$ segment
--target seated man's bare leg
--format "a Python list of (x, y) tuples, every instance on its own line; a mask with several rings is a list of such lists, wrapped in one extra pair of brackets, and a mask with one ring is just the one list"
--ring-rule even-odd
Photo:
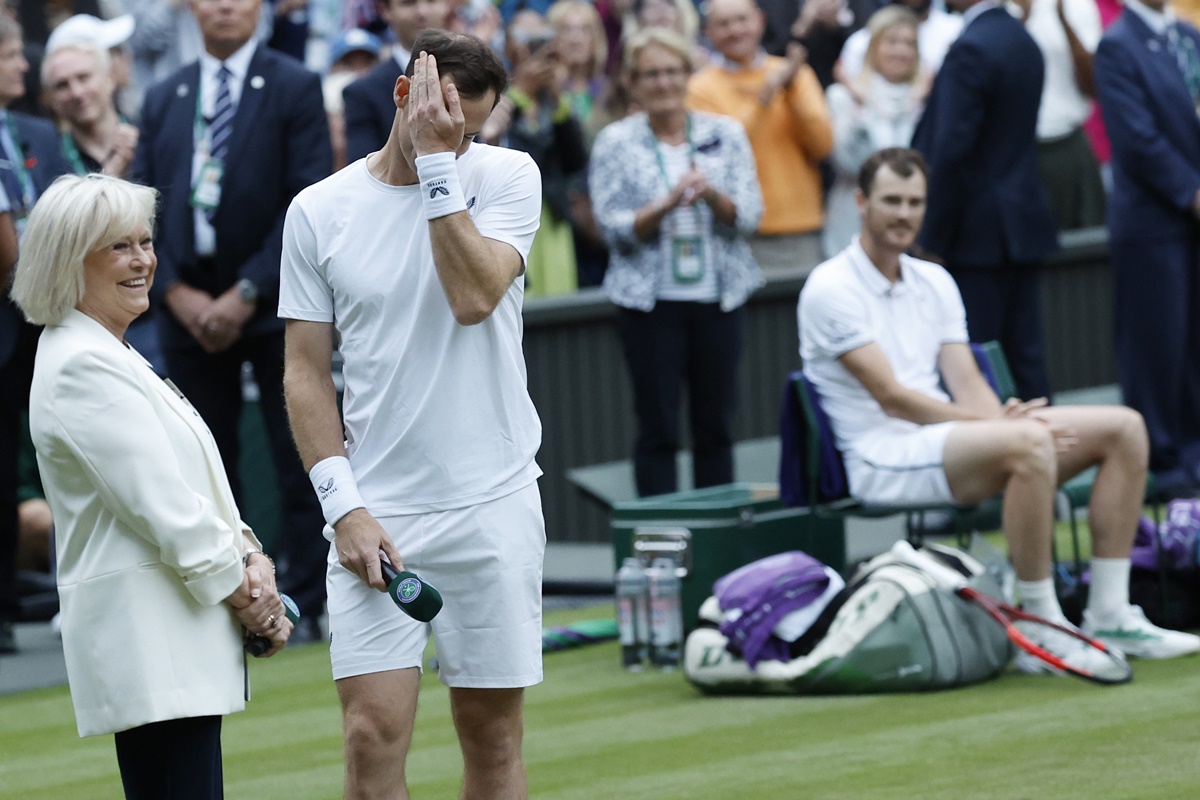
[(343, 710), (345, 765), (345, 786), (344, 797), (348, 800), (409, 800), (406, 783), (405, 762), (411, 740), (415, 717), (420, 675), (416, 667), (339, 679), (336, 683)]
[(1094, 556), (1102, 558), (1128, 558), (1143, 504), (1148, 460), (1148, 438), (1143, 418), (1134, 410), (1118, 406), (1066, 406), (1047, 408), (1040, 413), (1055, 424), (1068, 426), (1075, 431), (1077, 440), (1073, 447), (1058, 455), (1058, 477), (1061, 482), (1096, 464), (1098, 470), (1089, 504), (1089, 519), (1092, 535)]
[(452, 713), (464, 760), (464, 776), (461, 800), (524, 800), (528, 796), (525, 770), (522, 754), (523, 728), (523, 689), (484, 689), (451, 687), (450, 692)]
[(1051, 537), (1053, 529), (1053, 502), (1057, 478), (1054, 438), (1048, 426), (1035, 420), (1016, 419), (963, 422), (956, 425), (947, 437), (944, 448), (944, 463), (949, 486), (955, 500), (964, 503), (980, 502), (1003, 491), (1003, 527), (1017, 576), (1022, 581), (1043, 580), (1051, 576)]

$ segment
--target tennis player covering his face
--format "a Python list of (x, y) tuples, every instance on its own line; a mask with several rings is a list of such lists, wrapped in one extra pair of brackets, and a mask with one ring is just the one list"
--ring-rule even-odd
[[(534, 457), (541, 441), (540, 423), (527, 391), (521, 341), (524, 262), (538, 226), (541, 204), (539, 171), (527, 154), (472, 142), (507, 85), (505, 69), (487, 45), (476, 38), (430, 29), (417, 38), (406, 74), (394, 84), (395, 121), (385, 146), (297, 195), (286, 218), (279, 314), (287, 319), (285, 393), (298, 449), (322, 503), (332, 543), (328, 577), (332, 667), (344, 713), (347, 798), (406, 798), (405, 759), (412, 735), (423, 652), (431, 632), (436, 640), (440, 679), (447, 684), (465, 766), (463, 797), (499, 800), (528, 796), (522, 756), (522, 688), (541, 682), (541, 583), (545, 536)], [(446, 605), (432, 623), (419, 623), (399, 612), (383, 589), (380, 556), (417, 572), (440, 590)], [(335, 342), (343, 358), (344, 408), (341, 416), (329, 367)]]

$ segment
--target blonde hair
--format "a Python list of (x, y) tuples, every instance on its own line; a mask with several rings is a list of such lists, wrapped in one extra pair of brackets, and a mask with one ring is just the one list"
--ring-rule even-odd
[[(672, 4), (678, 16), (679, 33), (683, 36), (690, 46), (697, 41), (700, 28), (700, 17), (695, 4), (692, 0), (666, 0)], [(622, 23), (622, 29), (628, 38), (644, 29), (639, 25), (634, 8), (640, 5), (639, 0), (634, 0)]]
[(20, 256), (15, 272), (11, 297), (32, 324), (57, 325), (84, 298), (84, 260), (87, 255), (127, 236), (139, 224), (145, 223), (152, 231), (158, 194), (154, 189), (97, 173), (84, 175), (64, 175), (55, 180), (37, 201), (30, 215), (20, 246)]
[[(919, 31), (920, 20), (916, 13), (904, 6), (894, 4), (883, 7), (870, 16), (866, 26), (869, 36), (869, 41), (863, 63), (862, 76), (864, 80), (877, 71), (875, 64), (880, 43), (884, 34), (895, 28), (903, 26), (911, 27), (915, 33)], [(911, 72), (904, 78), (904, 82), (913, 83), (918, 77), (921, 67), (918, 43), (914, 43), (916, 54)]]
[(51, 91), (49, 71), (54, 59), (58, 54), (70, 51), (74, 51), (90, 55), (95, 59), (94, 63), (97, 73), (102, 76), (107, 76), (111, 67), (111, 56), (109, 51), (93, 41), (74, 40), (60, 45), (53, 50), (43, 56), (40, 72), (41, 84), (45, 91)]
[(589, 69), (589, 74), (594, 77), (602, 75), (605, 71), (608, 55), (607, 39), (601, 18), (593, 5), (585, 0), (557, 0), (547, 10), (545, 18), (557, 32), (565, 24), (568, 17), (575, 12), (581, 12), (586, 18), (586, 22), (592, 32), (592, 62)]
[(694, 62), (690, 44), (683, 35), (672, 29), (661, 27), (653, 27), (637, 31), (625, 44), (623, 56), (623, 72), (626, 80), (634, 79), (638, 57), (645, 48), (654, 45), (662, 47), (680, 57), (684, 64), (685, 70), (690, 74), (694, 69)]

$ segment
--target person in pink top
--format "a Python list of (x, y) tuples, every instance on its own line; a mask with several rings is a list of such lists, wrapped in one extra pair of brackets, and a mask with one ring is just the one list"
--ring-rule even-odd
[[(1111, 188), (1111, 171), (1109, 167), (1109, 163), (1111, 156), (1111, 146), (1103, 122), (1098, 105), (1094, 104), (1091, 115), (1084, 125), (1084, 130), (1100, 165), (1106, 190)], [(1106, 29), (1123, 12), (1123, 5), (1120, 0), (1095, 0), (1100, 16), (1102, 28)]]

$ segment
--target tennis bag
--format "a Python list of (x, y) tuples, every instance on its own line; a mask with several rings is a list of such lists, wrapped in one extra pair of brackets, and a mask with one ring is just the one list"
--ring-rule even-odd
[[(999, 676), (1014, 654), (1004, 630), (981, 609), (964, 601), (925, 572), (894, 557), (890, 550), (861, 565), (845, 588), (829, 602), (809, 628), (793, 642), (774, 642), (773, 654), (783, 657), (761, 659), (751, 668), (734, 640), (721, 632), (729, 629), (729, 618), (753, 614), (757, 609), (740, 609), (731, 616), (714, 595), (700, 607), (700, 626), (687, 637), (684, 653), (684, 672), (689, 681), (706, 694), (835, 694), (925, 691), (972, 684)], [(927, 544), (924, 549), (968, 577), (969, 585), (1000, 598), (1000, 585), (978, 560), (955, 548)], [(770, 606), (769, 591), (762, 593), (764, 605)], [(753, 570), (759, 561), (741, 570)]]

